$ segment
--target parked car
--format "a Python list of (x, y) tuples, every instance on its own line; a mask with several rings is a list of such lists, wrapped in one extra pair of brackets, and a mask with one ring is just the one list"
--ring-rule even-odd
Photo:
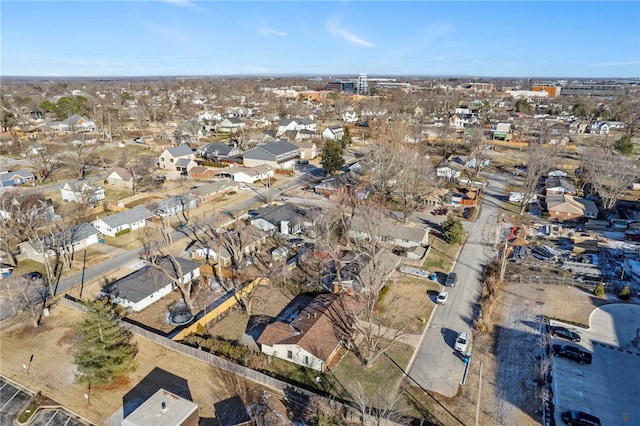
[(445, 281), (445, 286), (454, 287), (455, 287), (457, 280), (457, 274), (454, 272), (452, 272), (448, 274)]
[(469, 339), (469, 334), (466, 332), (460, 332), (457, 337), (454, 346), (454, 348), (456, 351), (464, 353), (466, 350), (468, 345)]
[(580, 364), (592, 364), (592, 354), (576, 346), (568, 345), (554, 344), (552, 347), (553, 355), (563, 357), (576, 361)]
[(305, 245), (305, 243), (304, 239), (300, 238), (293, 238), (289, 240), (288, 239), (287, 244), (291, 247), (301, 247)]
[(43, 278), (41, 273), (36, 271), (32, 271), (23, 275), (23, 278), (33, 281), (36, 281)]
[(580, 342), (581, 338), (579, 334), (568, 329), (568, 328), (560, 326), (550, 326), (550, 335), (555, 336), (574, 342)]
[(564, 423), (570, 426), (602, 426), (599, 418), (590, 414), (579, 411), (570, 410), (562, 412), (561, 417)]
[(448, 300), (448, 292), (444, 291), (441, 291), (438, 295), (436, 299), (436, 303), (439, 304), (445, 305), (447, 300)]

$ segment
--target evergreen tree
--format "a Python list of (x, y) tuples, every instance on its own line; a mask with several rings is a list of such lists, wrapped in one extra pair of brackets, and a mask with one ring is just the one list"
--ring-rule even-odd
[(621, 138), (614, 143), (614, 148), (624, 155), (629, 155), (633, 154), (634, 150), (634, 147), (632, 142), (629, 136), (625, 135), (624, 134)]
[(350, 133), (350, 129), (347, 127), (345, 127), (343, 135), (341, 139), (341, 145), (344, 150), (347, 146), (352, 144), (352, 139)]
[(116, 378), (132, 372), (138, 367), (135, 358), (137, 351), (137, 346), (132, 340), (132, 333), (121, 327), (116, 313), (112, 305), (106, 301), (93, 301), (85, 304), (87, 310), (85, 319), (75, 327), (78, 337), (74, 350), (74, 362), (76, 366), (76, 382), (86, 384), (90, 386), (94, 384), (107, 384), (113, 382)]
[(340, 141), (332, 140), (326, 140), (322, 151), (321, 158), (322, 156), (321, 164), (323, 168), (327, 174), (333, 174), (341, 169), (344, 164), (342, 145)]
[(463, 227), (462, 223), (460, 219), (453, 216), (454, 215), (449, 215), (446, 220), (442, 222), (441, 226), (443, 230), (444, 236), (445, 241), (449, 244), (457, 244), (462, 242), (464, 237), (465, 231)]

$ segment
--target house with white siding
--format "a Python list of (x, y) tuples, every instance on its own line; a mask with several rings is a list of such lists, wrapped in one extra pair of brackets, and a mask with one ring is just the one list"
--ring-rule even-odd
[(245, 167), (252, 167), (260, 165), (268, 165), (274, 169), (289, 170), (294, 168), (296, 161), (299, 156), (299, 150), (297, 146), (283, 140), (279, 140), (271, 143), (255, 147), (244, 152), (243, 157), (243, 163)]
[[(168, 294), (177, 287), (177, 283), (184, 284), (198, 278), (200, 274), (200, 263), (185, 259), (165, 257), (157, 258), (155, 262), (162, 271), (153, 266), (147, 265), (132, 273), (103, 287), (102, 293), (110, 297), (112, 302), (134, 311), (140, 311)], [(172, 275), (173, 279), (169, 278), (167, 274)]]
[(297, 296), (277, 318), (283, 318), (268, 324), (257, 339), (260, 350), (264, 353), (320, 372), (325, 371), (326, 367), (338, 354), (340, 347), (347, 344), (354, 332), (353, 327), (355, 319), (354, 310), (355, 304), (352, 298), (345, 295), (321, 294), (314, 297), (303, 295)]
[[(194, 160), (196, 155), (188, 145), (183, 144), (178, 146), (165, 149), (159, 157), (158, 166), (163, 169), (177, 171), (181, 167), (186, 169), (193, 159)], [(193, 166), (198, 165), (193, 160), (193, 162)]]
[(68, 253), (73, 253), (84, 249), (93, 244), (98, 243), (100, 239), (99, 232), (87, 222), (72, 226), (53, 235), (47, 235), (37, 240), (28, 240), (18, 244), (20, 252), (19, 258), (32, 260), (40, 263), (44, 263), (46, 259), (53, 257), (59, 250), (64, 250)]
[(125, 233), (131, 232), (146, 226), (146, 221), (156, 215), (144, 206), (136, 206), (134, 208), (95, 220), (91, 223), (95, 228), (105, 235), (116, 237)]
[(77, 181), (72, 184), (65, 183), (60, 190), (62, 199), (66, 202), (81, 202), (85, 201), (94, 202), (98, 202), (105, 199), (105, 194), (103, 189), (98, 186), (94, 187), (83, 181)]

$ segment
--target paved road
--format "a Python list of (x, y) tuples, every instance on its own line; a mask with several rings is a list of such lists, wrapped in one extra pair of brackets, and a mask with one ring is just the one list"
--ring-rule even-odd
[(501, 197), (508, 177), (501, 175), (490, 175), (490, 183), (485, 193), (477, 220), (466, 227), (469, 234), (468, 239), (459, 256), (454, 269), (458, 276), (456, 287), (448, 289), (449, 299), (446, 305), (437, 306), (430, 323), (425, 332), (420, 346), (414, 355), (414, 360), (409, 370), (409, 376), (425, 389), (450, 397), (455, 397), (464, 371), (463, 357), (452, 349), (458, 332), (465, 331), (470, 333), (476, 302), (479, 297), (481, 287), (480, 276), (482, 267), (495, 253), (495, 245), (498, 229), (498, 217)]
[[(279, 199), (286, 185), (286, 190), (291, 190), (302, 185), (306, 185), (317, 180), (323, 169), (311, 168), (304, 173), (292, 179), (282, 186), (274, 188), (265, 188), (254, 190), (254, 196), (237, 203), (225, 210), (229, 212), (230, 216), (244, 213), (249, 209), (268, 200)], [(87, 269), (84, 271), (84, 282), (90, 282), (105, 276), (109, 276), (111, 272), (120, 268), (139, 269), (142, 265), (139, 257), (143, 250), (142, 247), (124, 252), (115, 251), (115, 253), (119, 253), (107, 261)], [(82, 276), (83, 272), (81, 271), (59, 281), (55, 289), (56, 295), (66, 292), (73, 288), (80, 286), (83, 281)], [(171, 234), (171, 241), (175, 243), (188, 237), (182, 232), (176, 231)], [(211, 215), (211, 220), (215, 220), (215, 215)]]

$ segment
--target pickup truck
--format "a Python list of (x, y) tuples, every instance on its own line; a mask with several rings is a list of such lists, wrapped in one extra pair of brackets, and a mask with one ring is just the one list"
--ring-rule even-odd
[(575, 361), (581, 364), (592, 364), (592, 354), (578, 347), (570, 345), (558, 344), (554, 344), (552, 347), (553, 353), (554, 355), (570, 359)]

